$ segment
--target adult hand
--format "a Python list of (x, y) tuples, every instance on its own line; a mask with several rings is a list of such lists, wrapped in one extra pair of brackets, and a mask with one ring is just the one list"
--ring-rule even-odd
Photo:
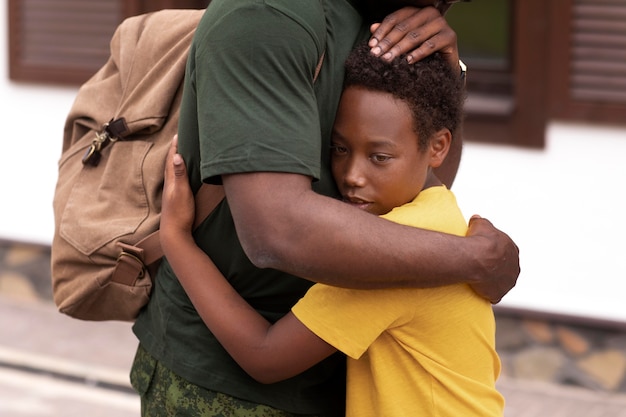
[(439, 51), (454, 68), (459, 68), (459, 57), (457, 43), (457, 35), (437, 9), (433, 7), (418, 8), (412, 7), (404, 7), (386, 16), (381, 23), (373, 23), (369, 30), (373, 33), (368, 45), (372, 48), (372, 53), (387, 60), (391, 60), (400, 55), (405, 54), (408, 62), (415, 62)]
[(170, 233), (182, 233), (191, 234), (195, 213), (194, 197), (190, 186), (185, 164), (181, 155), (177, 153), (177, 136), (175, 136), (171, 144), (166, 160), (164, 185), (162, 199), (162, 210), (160, 224), (161, 235), (162, 237)]
[(494, 227), (490, 221), (475, 215), (470, 220), (467, 236), (476, 240), (482, 246), (478, 253), (480, 266), (476, 281), (470, 283), (471, 287), (480, 295), (495, 304), (499, 302), (515, 285), (520, 272), (519, 255), (519, 249), (509, 236)]

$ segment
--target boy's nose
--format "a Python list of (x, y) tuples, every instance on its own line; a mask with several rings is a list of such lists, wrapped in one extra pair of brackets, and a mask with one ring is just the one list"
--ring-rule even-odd
[(365, 177), (359, 163), (356, 161), (349, 161), (346, 165), (344, 172), (344, 182), (346, 186), (353, 187), (363, 187), (366, 182)]

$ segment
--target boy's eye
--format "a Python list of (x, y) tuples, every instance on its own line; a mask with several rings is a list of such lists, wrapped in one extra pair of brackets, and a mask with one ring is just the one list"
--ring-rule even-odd
[(377, 163), (383, 163), (389, 161), (391, 158), (391, 156), (383, 154), (373, 154), (371, 157), (372, 160)]
[(340, 155), (347, 153), (347, 148), (343, 146), (334, 144), (332, 145), (331, 146), (331, 151), (333, 154)]

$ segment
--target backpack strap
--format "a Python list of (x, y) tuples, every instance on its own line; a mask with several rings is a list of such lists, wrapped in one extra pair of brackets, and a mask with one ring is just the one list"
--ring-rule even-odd
[[(116, 266), (111, 279), (112, 281), (132, 286), (136, 280), (144, 276), (146, 269), (160, 260), (163, 256), (163, 251), (160, 242), (159, 229), (146, 237), (133, 246), (125, 243), (118, 243), (122, 251), (118, 257)], [(225, 195), (223, 187), (215, 185), (203, 184), (195, 195), (195, 205), (196, 209), (193, 227), (195, 229), (204, 221), (223, 199)]]

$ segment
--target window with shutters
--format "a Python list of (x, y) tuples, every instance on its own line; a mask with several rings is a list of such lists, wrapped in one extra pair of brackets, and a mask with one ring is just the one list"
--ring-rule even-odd
[[(536, 147), (543, 146), (546, 126), (549, 118), (626, 124), (626, 0), (476, 0), (453, 6), (446, 17), (458, 35), (460, 54), (468, 65), (468, 101), (464, 136), (467, 140)], [(58, 83), (79, 85), (94, 73), (107, 59), (110, 38), (118, 24), (126, 17), (165, 8), (205, 8), (210, 0), (9, 0), (9, 78), (18, 81)]]
[(551, 49), (550, 82), (551, 89), (550, 112), (552, 117), (559, 119), (622, 124), (626, 123), (626, 0), (553, 0), (552, 15), (553, 32)]
[(115, 29), (124, 18), (146, 12), (167, 8), (204, 8), (208, 4), (208, 0), (13, 0), (9, 0), (9, 75), (12, 80), (21, 81), (79, 85), (85, 81), (106, 62), (109, 54), (109, 41)]
[(546, 124), (550, 120), (559, 120), (606, 123), (626, 125), (626, 0), (477, 0), (467, 3), (459, 3), (450, 10), (448, 19), (457, 32), (460, 54), (468, 65), (468, 98), (466, 109), (465, 137), (469, 140), (536, 147), (543, 147)]
[(541, 0), (477, 0), (454, 5), (448, 13), (447, 19), (458, 34), (459, 54), (468, 66), (467, 84), (468, 94), (464, 132), (464, 140), (530, 147), (542, 147), (547, 123), (546, 98), (548, 18), (549, 1)]

